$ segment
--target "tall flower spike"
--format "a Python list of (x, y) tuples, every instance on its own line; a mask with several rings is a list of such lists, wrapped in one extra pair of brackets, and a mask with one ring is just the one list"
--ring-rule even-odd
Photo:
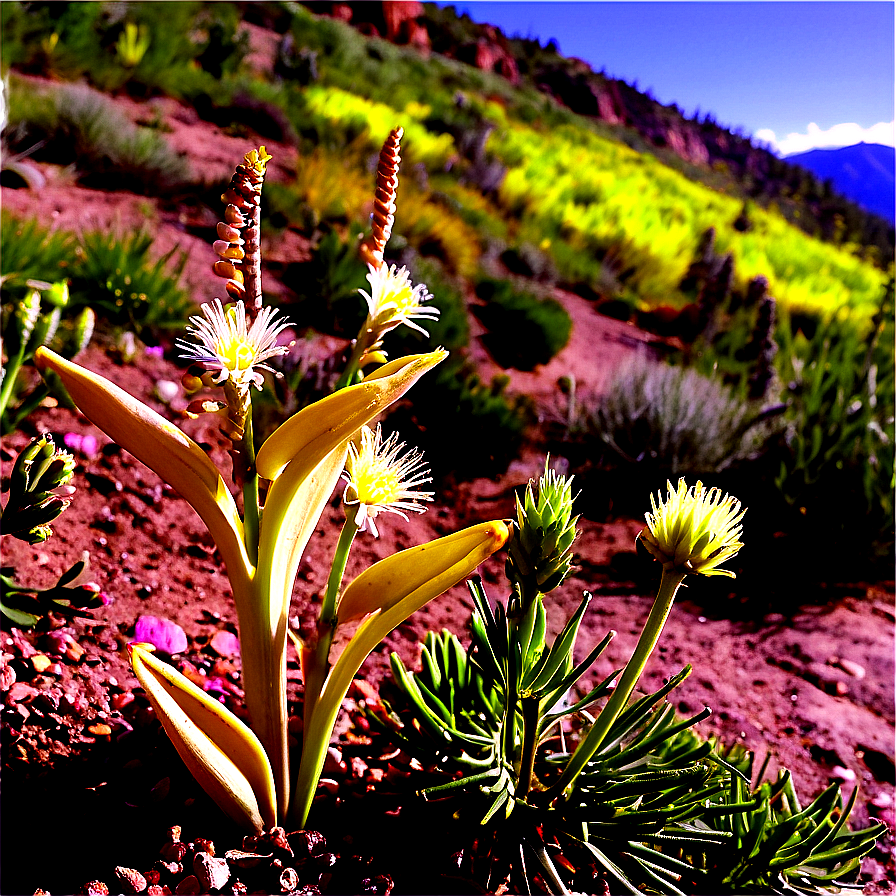
[(381, 150), (376, 172), (374, 208), (372, 220), (372, 233), (361, 243), (360, 250), (363, 259), (374, 268), (379, 269), (384, 265), (383, 254), (392, 230), (396, 205), (395, 201), (398, 185), (398, 171), (401, 158), (399, 153), (401, 140), (403, 135), (403, 128), (397, 127), (390, 132)]
[(433, 493), (417, 491), (419, 486), (431, 481), (421, 453), (413, 449), (401, 456), (406, 444), (398, 442), (395, 432), (383, 443), (381, 427), (378, 423), (375, 432), (366, 426), (362, 428), (358, 445), (350, 444), (344, 477), (347, 481), (343, 502), (348, 506), (357, 505), (355, 520), (361, 532), (369, 528), (374, 537), (379, 537), (374, 518), (382, 511), (394, 512), (407, 520), (406, 511), (421, 513), (426, 509), (420, 502), (433, 500)]
[(665, 570), (682, 574), (722, 575), (734, 578), (734, 572), (718, 568), (722, 563), (735, 556), (743, 545), (740, 541), (742, 530), (740, 523), (745, 513), (738, 500), (722, 493), (718, 488), (705, 489), (699, 480), (693, 488), (688, 489), (684, 479), (680, 479), (676, 490), (668, 481), (668, 494), (665, 503), (660, 492), (655, 498), (651, 495), (652, 512), (645, 514), (648, 528), (638, 535), (645, 548), (662, 563)]
[(212, 246), (220, 258), (214, 265), (215, 273), (225, 279), (227, 293), (233, 299), (245, 299), (251, 319), (261, 310), (262, 298), (260, 271), (260, 196), (267, 163), (271, 158), (263, 145), (258, 150), (252, 150), (245, 155), (243, 163), (237, 167), (229, 185), (221, 198), (225, 205), (224, 221), (217, 224), (217, 239)]

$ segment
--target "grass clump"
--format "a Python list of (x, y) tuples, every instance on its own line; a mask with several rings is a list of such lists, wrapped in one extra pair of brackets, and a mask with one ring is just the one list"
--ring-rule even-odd
[(716, 473), (754, 458), (761, 453), (770, 435), (769, 425), (756, 407), (740, 399), (725, 385), (692, 369), (662, 364), (646, 364), (641, 361), (624, 365), (612, 380), (606, 395), (590, 414), (587, 425), (608, 450), (613, 460), (627, 464), (638, 464), (655, 472), (657, 477), (676, 477), (687, 474), (702, 475)]
[(81, 183), (99, 189), (162, 193), (170, 191), (190, 180), (189, 168), (185, 159), (171, 148), (164, 136), (152, 129), (135, 125), (108, 99), (85, 85), (63, 85), (46, 89), (35, 89), (22, 82), (14, 82), (10, 91), (9, 138), (12, 148), (25, 150), (38, 146), (33, 158), (63, 165), (73, 164), (78, 170)]

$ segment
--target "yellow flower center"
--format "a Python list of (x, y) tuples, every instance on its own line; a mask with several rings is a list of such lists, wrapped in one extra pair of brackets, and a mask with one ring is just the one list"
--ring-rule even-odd
[(219, 341), (216, 347), (216, 353), (226, 368), (232, 371), (242, 371), (251, 368), (254, 364), (256, 357), (256, 349), (253, 344), (241, 338), (231, 336), (230, 338)]
[(418, 303), (413, 288), (408, 284), (396, 288), (395, 284), (390, 283), (388, 288), (384, 290), (383, 305), (394, 303), (395, 307), (394, 317), (404, 316), (409, 311), (416, 307)]
[(361, 503), (369, 506), (390, 504), (400, 500), (402, 488), (400, 470), (394, 465), (383, 463), (383, 458), (362, 456), (356, 458), (352, 466), (352, 482), (358, 499)]

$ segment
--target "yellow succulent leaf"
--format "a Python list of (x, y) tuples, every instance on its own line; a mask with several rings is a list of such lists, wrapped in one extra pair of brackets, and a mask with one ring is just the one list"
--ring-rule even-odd
[(304, 823), (314, 794), (312, 784), (316, 784), (339, 709), (352, 680), (369, 654), (386, 635), (418, 609), (472, 573), (485, 559), (505, 545), (512, 532), (507, 522), (498, 520), (480, 524), (422, 546), (403, 551), (373, 565), (349, 585), (337, 610), (340, 625), (344, 606), (348, 606), (353, 618), (368, 613), (331, 669), (308, 724), (291, 812), (298, 823)]
[(271, 601), (271, 622), (275, 632), (282, 627), (281, 635), (285, 638), (286, 619), (295, 575), (308, 542), (343, 470), (348, 449), (346, 441), (334, 448), (312, 468), (299, 457), (287, 466), (282, 475), (272, 483), (265, 504), (260, 533), (258, 573), (261, 593), (269, 593)]
[(107, 379), (61, 357), (42, 346), (35, 354), (35, 361), (41, 370), (49, 368), (59, 376), (72, 399), (82, 413), (119, 445), (145, 464), (182, 495), (203, 519), (222, 555), (235, 590), (252, 575), (252, 567), (243, 544), (243, 526), (233, 498), (218, 470), (202, 449), (178, 428), (146, 405)]
[(436, 540), (401, 551), (376, 563), (363, 572), (347, 586), (337, 606), (337, 618), (340, 625), (356, 620), (377, 610), (386, 611), (398, 605), (411, 607), (403, 618), (468, 575), (483, 561), (506, 543), (510, 534), (508, 524), (502, 521), (493, 521), (468, 528)]
[(303, 456), (305, 465), (310, 469), (317, 465), (329, 452), (403, 395), (422, 375), (444, 359), (448, 353), (441, 348), (433, 352), (400, 358), (385, 365), (369, 376), (361, 383), (341, 390), (299, 411), (277, 429), (266, 441), (258, 452), (256, 464), (260, 476), (275, 481), (290, 462)]
[(276, 824), (276, 801), (274, 780), (268, 758), (259, 740), (248, 727), (220, 703), (209, 696), (175, 669), (152, 655), (152, 645), (135, 643), (128, 645), (133, 671), (145, 691), (172, 743), (194, 777), (224, 812), (244, 828), (259, 831)]

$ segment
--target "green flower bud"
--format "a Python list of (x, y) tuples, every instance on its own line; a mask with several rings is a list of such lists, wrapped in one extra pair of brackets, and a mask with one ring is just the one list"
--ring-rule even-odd
[(567, 479), (546, 467), (544, 475), (540, 478), (536, 489), (529, 482), (522, 502), (517, 498), (516, 536), (510, 544), (506, 570), (507, 577), (525, 595), (535, 590), (545, 594), (557, 587), (570, 573), (572, 566), (572, 545), (577, 534), (576, 529), (577, 517), (572, 516), (573, 497), (571, 490), (572, 478)]
[(642, 531), (638, 537), (641, 543), (663, 566), (665, 570), (685, 574), (720, 575), (734, 577), (734, 572), (717, 568), (724, 562), (737, 554), (743, 545), (740, 541), (742, 530), (740, 523), (745, 512), (735, 498), (725, 495), (717, 488), (705, 490), (700, 480), (689, 490), (683, 478), (676, 489), (667, 481), (668, 495), (664, 503), (660, 492), (655, 499), (651, 494), (652, 513), (646, 513), (648, 529)]

